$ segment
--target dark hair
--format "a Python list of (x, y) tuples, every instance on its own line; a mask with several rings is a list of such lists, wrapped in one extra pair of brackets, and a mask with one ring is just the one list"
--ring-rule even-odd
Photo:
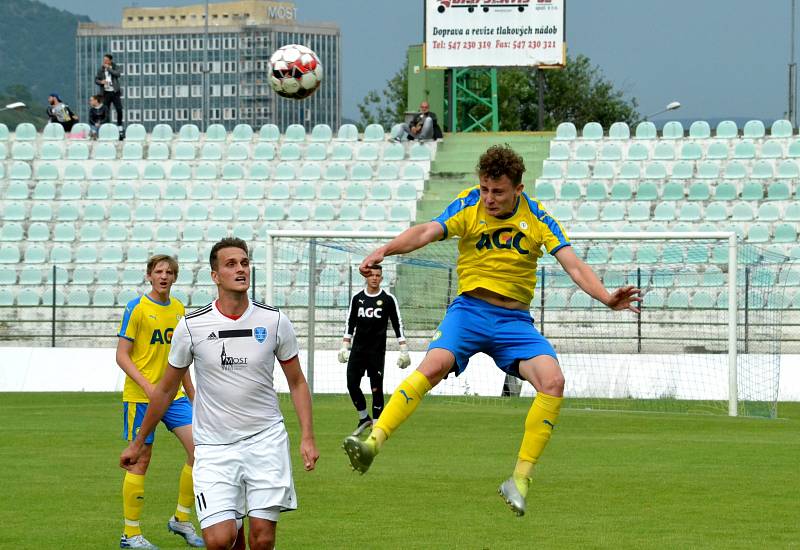
[(103, 102), (103, 96), (99, 94), (95, 94), (97, 95), (93, 95), (90, 97), (101, 103)]
[(382, 272), (382, 265), (378, 264), (374, 264), (368, 267), (371, 270), (377, 270)]
[(169, 255), (163, 254), (158, 254), (160, 255), (155, 255), (149, 258), (147, 263), (146, 270), (147, 275), (151, 275), (153, 271), (158, 264), (162, 262), (166, 262), (173, 271), (176, 279), (179, 271), (179, 266), (177, 260), (173, 257)]
[(109, 60), (113, 60), (113, 55), (109, 53), (104, 54), (104, 56), (105, 58), (106, 56)]
[(212, 271), (217, 271), (217, 257), (219, 250), (226, 248), (238, 248), (242, 250), (249, 256), (249, 251), (246, 243), (244, 240), (234, 237), (225, 237), (212, 246), (209, 259)]
[(503, 176), (507, 176), (515, 186), (520, 184), (522, 180), (522, 176), (526, 169), (522, 157), (515, 152), (507, 143), (503, 145), (493, 145), (482, 154), (477, 165), (477, 171), (479, 176), (488, 178), (493, 180), (497, 180)]

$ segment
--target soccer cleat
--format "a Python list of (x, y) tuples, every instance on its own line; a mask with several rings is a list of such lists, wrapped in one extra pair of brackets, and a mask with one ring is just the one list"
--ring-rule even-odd
[(374, 441), (369, 440), (363, 441), (357, 436), (352, 435), (345, 438), (342, 447), (346, 453), (350, 461), (352, 469), (362, 474), (367, 472), (374, 459), (377, 454)]
[(189, 546), (191, 547), (206, 548), (202, 537), (197, 535), (193, 524), (188, 521), (178, 521), (175, 517), (171, 517), (167, 524), (167, 527), (169, 531), (184, 538)]
[(372, 428), (373, 420), (368, 416), (363, 419), (359, 419), (357, 426), (355, 430), (352, 434), (354, 436), (359, 436), (367, 430)]
[(133, 548), (151, 550), (159, 550), (157, 546), (156, 546), (151, 543), (146, 539), (141, 534), (129, 537), (123, 534), (120, 540), (120, 548)]
[(526, 503), (525, 499), (520, 492), (512, 476), (500, 485), (498, 492), (506, 503), (517, 516), (524, 516), (526, 509)]

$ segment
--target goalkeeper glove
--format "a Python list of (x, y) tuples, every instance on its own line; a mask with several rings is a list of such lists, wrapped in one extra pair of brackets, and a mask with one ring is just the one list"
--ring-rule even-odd
[(409, 354), (409, 350), (408, 345), (404, 343), (400, 345), (400, 354), (397, 361), (397, 366), (401, 369), (405, 369), (411, 364), (411, 360)]
[(338, 361), (341, 363), (347, 363), (349, 360), (350, 352), (348, 348), (346, 343), (343, 343), (339, 351), (338, 356)]

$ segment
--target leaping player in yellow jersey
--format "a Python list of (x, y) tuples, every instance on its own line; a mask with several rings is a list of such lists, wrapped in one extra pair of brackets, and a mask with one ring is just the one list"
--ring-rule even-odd
[(522, 176), (525, 169), (522, 158), (507, 146), (492, 146), (481, 156), (477, 168), (480, 185), (464, 190), (434, 221), (412, 227), (366, 257), (359, 269), (366, 275), (387, 256), (412, 252), (434, 241), (459, 236), (457, 269), (459, 281), (458, 297), (451, 303), (430, 344), (426, 355), (419, 367), (399, 385), (367, 439), (348, 436), (343, 445), (353, 468), (363, 474), (367, 471), (386, 440), (414, 411), (424, 396), (452, 370), (458, 375), (465, 369), (470, 357), (480, 352), (490, 355), (501, 370), (530, 382), (537, 392), (524, 424), (524, 433), (514, 473), (499, 488), (500, 495), (517, 515), (524, 515), (532, 472), (556, 425), (563, 398), (564, 378), (553, 347), (534, 327), (529, 308), (536, 282), (537, 262), (544, 250), (553, 255), (581, 289), (613, 310), (638, 311), (639, 289), (627, 285), (610, 294), (591, 268), (576, 256), (562, 227), (539, 203), (523, 192)]
[[(123, 391), (123, 438), (129, 442), (136, 436), (155, 388), (166, 370), (172, 335), (177, 324), (185, 313), (183, 303), (170, 295), (171, 288), (177, 277), (178, 265), (176, 259), (166, 255), (157, 255), (150, 258), (147, 264), (146, 277), (152, 288), (146, 295), (138, 297), (127, 304), (120, 327), (116, 358), (117, 364), (127, 374)], [(182, 380), (185, 392), (179, 391), (163, 418), (164, 424), (178, 439), (186, 450), (187, 459), (180, 474), (178, 501), (175, 514), (167, 523), (168, 530), (183, 537), (190, 547), (204, 547), (203, 539), (196, 534), (190, 515), (194, 500), (192, 473), (194, 450), (192, 431), (192, 402), (194, 398), (194, 388), (188, 369)], [(158, 549), (142, 535), (139, 521), (144, 503), (144, 478), (151, 457), (154, 434), (150, 433), (142, 457), (126, 474), (123, 483), (124, 532), (120, 541), (120, 548)]]

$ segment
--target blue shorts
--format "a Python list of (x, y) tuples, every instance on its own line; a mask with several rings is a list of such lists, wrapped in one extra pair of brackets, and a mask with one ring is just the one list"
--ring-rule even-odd
[(482, 352), (490, 356), (499, 368), (509, 374), (520, 377), (518, 366), (519, 362), (541, 355), (547, 355), (557, 359), (557, 355), (551, 345), (536, 329), (529, 311), (507, 309), (467, 295), (459, 295), (450, 305), (427, 350), (443, 348), (454, 354), (456, 362), (455, 369), (456, 376), (464, 371), (470, 358), (477, 353)]
[[(170, 431), (182, 426), (190, 425), (192, 422), (192, 405), (186, 395), (173, 401), (168, 408), (161, 420)], [(139, 430), (147, 409), (148, 403), (123, 402), (123, 439), (129, 441), (135, 437)], [(154, 440), (155, 430), (145, 440), (145, 444), (152, 444)]]

